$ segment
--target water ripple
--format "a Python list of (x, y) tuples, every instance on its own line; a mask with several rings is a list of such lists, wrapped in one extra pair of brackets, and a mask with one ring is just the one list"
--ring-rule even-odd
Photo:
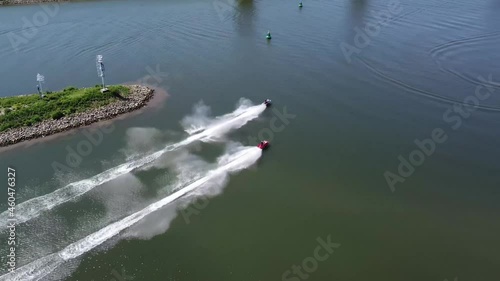
[[(462, 101), (442, 96), (432, 92), (420, 89), (405, 82), (399, 80), (390, 76), (375, 68), (363, 59), (362, 58), (358, 58), (368, 69), (374, 73), (380, 78), (392, 84), (400, 87), (406, 90), (411, 93), (428, 98), (434, 100), (439, 101), (450, 104), (461, 104), (467, 106), (471, 106)], [(485, 105), (479, 105), (475, 107), (487, 111), (496, 111), (500, 112), (500, 107), (489, 106)]]

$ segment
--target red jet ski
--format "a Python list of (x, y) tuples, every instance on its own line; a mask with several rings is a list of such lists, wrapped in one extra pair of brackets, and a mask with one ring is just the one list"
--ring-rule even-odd
[(263, 140), (265, 141), (261, 141), (258, 145), (258, 149), (259, 148), (263, 150), (265, 149), (269, 146), (269, 142), (267, 140)]
[(267, 106), (265, 107), (269, 107), (271, 104), (271, 100), (270, 99), (266, 99), (263, 103)]

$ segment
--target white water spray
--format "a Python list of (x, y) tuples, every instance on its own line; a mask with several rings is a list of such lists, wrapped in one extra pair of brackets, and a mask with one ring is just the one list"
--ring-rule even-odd
[[(90, 191), (95, 187), (103, 184), (129, 172), (152, 162), (159, 158), (163, 153), (169, 152), (197, 141), (208, 141), (221, 136), (232, 130), (240, 128), (248, 122), (258, 117), (264, 111), (266, 107), (262, 104), (251, 106), (249, 101), (245, 99), (241, 99), (239, 103), (239, 107), (232, 113), (216, 118), (207, 126), (205, 130), (196, 134), (190, 136), (186, 139), (175, 144), (169, 145), (163, 149), (152, 154), (147, 155), (139, 159), (131, 161), (105, 171), (90, 178), (71, 183), (51, 193), (25, 201), (16, 206), (16, 221), (18, 225), (37, 217), (44, 211), (50, 210), (59, 205), (74, 199)], [(0, 214), (0, 232), (7, 228), (8, 211), (5, 211)]]
[(241, 115), (247, 112), (250, 108), (254, 107), (250, 101), (241, 97), (238, 108), (234, 111), (225, 115), (217, 117), (209, 117), (210, 112), (210, 108), (202, 102), (197, 103), (193, 108), (193, 114), (184, 118), (181, 123), (187, 133), (191, 135), (198, 132), (205, 130), (208, 126), (212, 127), (231, 119), (236, 118)]
[(191, 135), (195, 133), (199, 132), (205, 129), (210, 123), (214, 119), (209, 117), (211, 112), (209, 107), (204, 104), (202, 100), (193, 106), (193, 114), (189, 116), (184, 117), (181, 122), (181, 124), (186, 132)]
[(105, 227), (68, 246), (60, 251), (41, 258), (19, 268), (13, 272), (0, 276), (0, 281), (22, 281), (39, 280), (48, 275), (57, 268), (66, 262), (82, 255), (98, 246), (138, 222), (146, 216), (154, 212), (181, 197), (192, 192), (212, 179), (227, 175), (241, 170), (247, 168), (253, 164), (260, 158), (263, 151), (256, 147), (248, 147), (242, 149), (228, 157), (222, 158), (226, 164), (220, 166), (216, 169), (211, 171), (204, 177), (194, 182), (180, 190), (150, 205), (143, 209)]

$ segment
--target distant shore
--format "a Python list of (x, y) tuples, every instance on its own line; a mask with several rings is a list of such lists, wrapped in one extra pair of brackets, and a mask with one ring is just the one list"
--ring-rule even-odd
[(67, 0), (63, 1), (57, 0), (0, 0), (0, 6), (5, 5), (27, 5), (43, 3), (58, 2), (68, 2)]
[(125, 85), (130, 89), (130, 93), (125, 99), (116, 101), (101, 107), (94, 108), (78, 113), (73, 114), (54, 120), (46, 120), (29, 126), (25, 126), (17, 128), (13, 128), (0, 133), (0, 147), (4, 147), (25, 141), (44, 137), (76, 128), (86, 126), (99, 121), (111, 119), (118, 116), (144, 107), (153, 96), (154, 90), (148, 87), (139, 85)]

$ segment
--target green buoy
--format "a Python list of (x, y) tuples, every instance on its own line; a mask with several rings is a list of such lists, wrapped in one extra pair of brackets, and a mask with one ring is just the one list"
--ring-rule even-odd
[(272, 39), (271, 34), (269, 30), (266, 36), (266, 39), (271, 39), (271, 37)]
[(304, 7), (303, 6), (302, 2), (300, 2), (299, 5), (300, 8)]

